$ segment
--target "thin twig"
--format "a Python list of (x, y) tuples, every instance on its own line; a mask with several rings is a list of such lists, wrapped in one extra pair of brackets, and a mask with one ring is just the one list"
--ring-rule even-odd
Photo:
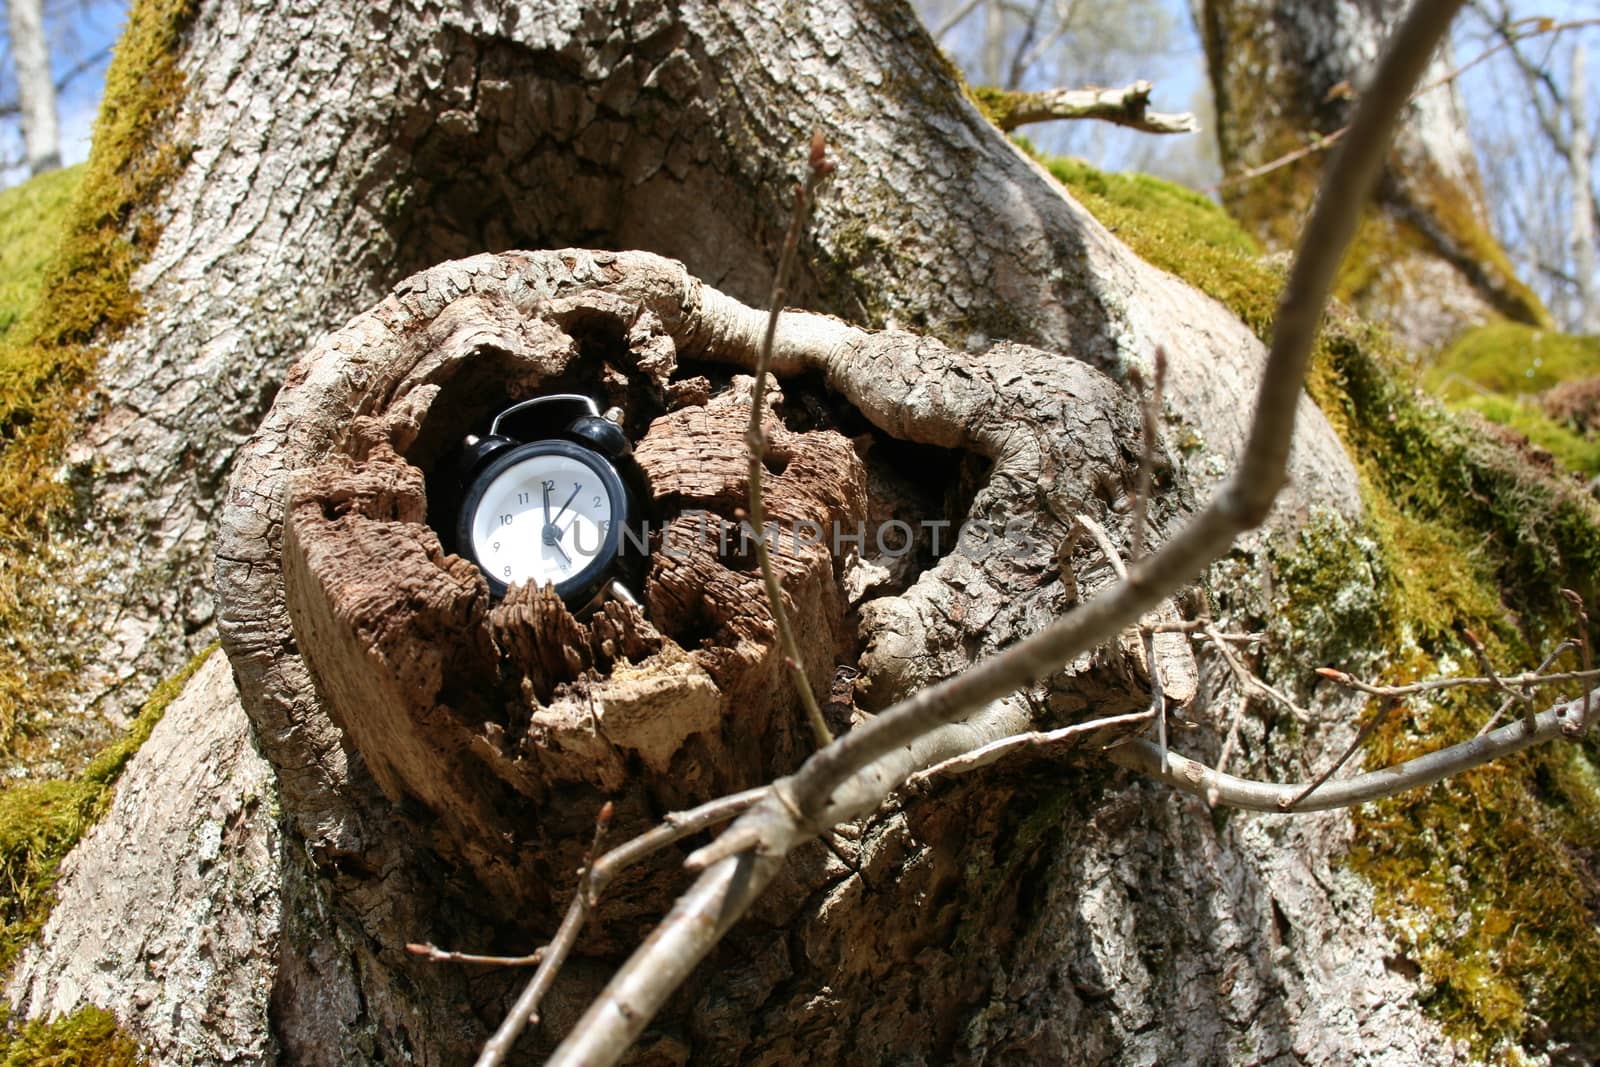
[(1371, 719), (1359, 729), (1356, 736), (1341, 755), (1324, 771), (1282, 808), (1287, 812), (1296, 810), (1313, 793), (1330, 779), (1366, 742), (1372, 734), (1402, 702), (1399, 698), (1386, 698), (1381, 703)]
[(435, 962), (463, 963), (511, 967), (523, 967), (537, 965), (543, 960), (545, 950), (541, 948), (530, 954), (522, 956), (503, 956), (475, 954), (443, 950), (430, 943), (409, 943), (404, 947), (412, 954), (424, 957)]
[[(1531, 700), (1528, 691), (1525, 687), (1523, 691), (1507, 698), (1479, 731), (1478, 736), (1486, 734), (1496, 726), (1498, 722), (1519, 699), (1525, 702)], [(1566, 652), (1576, 648), (1575, 642), (1568, 640), (1558, 645), (1535, 670), (1534, 674), (1541, 674), (1548, 669)]]
[[(1569, 603), (1575, 612), (1577, 624), (1577, 642), (1581, 666), (1586, 673), (1593, 668), (1588, 616), (1582, 598), (1576, 591), (1563, 588), (1560, 593)], [(1593, 707), (1590, 693), (1585, 691), (1582, 718), (1582, 728), (1586, 728), (1592, 720)]]
[(1525, 705), (1527, 718), (1530, 730), (1537, 711), (1531, 698), (1526, 690), (1520, 691), (1513, 689), (1500, 679), (1491, 662), (1481, 641), (1471, 629), (1462, 627), (1462, 635), (1476, 659), (1483, 674), (1490, 679), (1495, 687), (1507, 694), (1507, 703), (1520, 702)]
[[(1153, 721), (1160, 750), (1165, 752), (1168, 746), (1164, 686), (1156, 658), (1153, 631), (1140, 627), (1139, 636), (1151, 684), (1151, 699), (1146, 713)], [(1105, 529), (1091, 517), (1079, 514), (1075, 518), (1078, 527), (1088, 532), (1107, 560), (1119, 580), (1126, 581), (1128, 573), (1126, 565)], [(1135, 516), (1136, 525), (1142, 521), (1142, 517)], [(1147, 435), (1147, 452), (1151, 438)]]
[(1590, 682), (1600, 679), (1600, 670), (1593, 669), (1543, 674), (1531, 672), (1501, 678), (1479, 677), (1454, 677), (1433, 679), (1404, 685), (1386, 686), (1368, 683), (1336, 669), (1323, 667), (1316, 670), (1318, 674), (1348, 688), (1374, 696), (1385, 697), (1405, 696), (1457, 687), (1496, 687), (1498, 683), (1524, 688), (1574, 681)]
[(1132, 530), (1130, 538), (1130, 558), (1137, 562), (1145, 553), (1149, 508), (1153, 485), (1153, 474), (1167, 364), (1167, 356), (1163, 347), (1157, 346), (1154, 355), (1153, 379), (1148, 390), (1142, 390), (1142, 376), (1135, 370), (1132, 375), (1136, 386), (1141, 388), (1140, 406), (1143, 432), (1135, 495), (1132, 510)]
[(780, 646), (819, 748), (831, 743), (832, 736), (807, 677), (801, 653), (783, 600), (784, 594), (774, 569), (766, 535), (762, 483), (767, 439), (763, 428), (765, 384), (771, 365), (777, 324), (786, 295), (786, 286), (816, 187), (832, 172), (834, 165), (827, 159), (825, 143), (819, 130), (813, 135), (805, 180), (795, 187), (795, 206), (773, 281), (767, 326), (755, 369), (751, 400), (751, 416), (746, 438), (750, 452), (748, 465), (749, 510), (754, 531), (755, 547)]
[[(1190, 634), (1195, 641), (1211, 641), (1216, 639), (1206, 631), (1214, 626), (1209, 619), (1192, 619), (1190, 620), (1170, 620), (1142, 623), (1141, 626), (1153, 633), (1177, 633)], [(1215, 637), (1232, 644), (1248, 644), (1259, 643), (1267, 639), (1264, 632), (1232, 633), (1219, 631)]]
[(948, 32), (963, 20), (983, 2), (983, 0), (963, 0), (965, 1), (946, 17), (934, 30), (932, 36), (936, 42), (941, 42)]
[[(742, 813), (766, 795), (766, 786), (719, 798), (686, 812), (669, 814), (661, 824), (601, 856), (583, 872), (564, 919), (549, 945), (530, 957), (539, 967), (500, 1026), (481, 1051), (474, 1067), (494, 1067), (503, 1063), (526, 1026), (538, 1023), (537, 1010), (574, 944), (590, 912), (606, 886), (621, 870), (688, 836)], [(603, 832), (597, 821), (596, 842)]]
[[(1294, 808), (1295, 814), (1341, 808), (1377, 800), (1432, 783), (1558, 737), (1570, 736), (1578, 721), (1584, 698), (1578, 698), (1539, 713), (1532, 733), (1519, 721), (1487, 734), (1392, 766), (1326, 785), (1315, 794), (1315, 798)], [(1259, 782), (1222, 774), (1202, 764), (1171, 752), (1164, 761), (1153, 743), (1140, 740), (1111, 752), (1111, 760), (1183, 790), (1203, 796), (1213, 791), (1228, 805), (1249, 810), (1285, 813), (1307, 792), (1303, 785)]]
[[(1229, 719), (1229, 723), (1217, 761), (1217, 770), (1219, 774), (1225, 773), (1233, 752), (1237, 744), (1237, 739), (1244, 715), (1250, 703), (1249, 694), (1241, 692), (1238, 696), (1236, 705)], [(1215, 807), (1220, 799), (1215, 789), (1209, 789), (1204, 797), (1208, 807)]]
[(1253, 673), (1238, 659), (1236, 653), (1229, 647), (1224, 635), (1212, 627), (1204, 631), (1242, 688), (1253, 691), (1286, 709), (1298, 721), (1304, 724), (1312, 720), (1309, 711), (1300, 707), (1292, 698)]
[(1102, 525), (1087, 515), (1076, 515), (1075, 520), (1081, 529), (1088, 532), (1108, 562), (1117, 578), (1125, 581), (1127, 577), (1127, 567), (1122, 557)]
[(1150, 718), (1151, 712), (1148, 708), (1142, 711), (1101, 718), (1048, 731), (1031, 731), (1005, 737), (929, 767), (911, 776), (905, 783), (905, 789), (917, 789), (935, 777), (966, 773), (993, 763), (1014, 749), (1025, 747), (1046, 747), (1077, 737), (1112, 727), (1142, 722)]

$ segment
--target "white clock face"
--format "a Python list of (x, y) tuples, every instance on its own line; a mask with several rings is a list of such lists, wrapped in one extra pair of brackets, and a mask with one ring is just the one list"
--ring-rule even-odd
[(558, 584), (581, 575), (592, 566), (601, 565), (617, 505), (600, 473), (582, 461), (563, 454), (532, 455), (506, 468), (489, 483), (475, 509), (471, 526), (472, 549), (483, 570), (508, 586), (519, 583)]

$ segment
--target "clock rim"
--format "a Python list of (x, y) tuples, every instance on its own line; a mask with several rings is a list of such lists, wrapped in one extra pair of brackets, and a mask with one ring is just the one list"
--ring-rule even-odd
[(587, 604), (612, 575), (620, 557), (623, 525), (632, 521), (631, 501), (620, 474), (606, 457), (595, 449), (559, 439), (548, 439), (517, 444), (496, 455), (474, 473), (466, 488), (456, 525), (456, 546), (458, 554), (471, 561), (485, 578), (494, 599), (503, 599), (511, 587), (488, 571), (476, 554), (471, 537), (473, 521), (488, 487), (508, 470), (529, 459), (550, 455), (563, 456), (581, 462), (599, 476), (612, 502), (611, 526), (590, 564), (572, 576), (554, 584), (555, 591), (571, 609), (576, 610)]

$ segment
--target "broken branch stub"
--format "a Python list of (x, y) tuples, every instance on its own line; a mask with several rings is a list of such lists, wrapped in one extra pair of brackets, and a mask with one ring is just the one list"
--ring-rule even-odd
[[(345, 875), (438, 858), (482, 891), (468, 894), (489, 920), (548, 930), (572, 885), (601, 802), (612, 800), (619, 841), (668, 811), (759, 784), (796, 768), (811, 744), (775, 645), (761, 577), (739, 527), (747, 494), (745, 427), (750, 381), (709, 366), (678, 370), (685, 358), (748, 369), (754, 362), (765, 317), (696, 282), (676, 263), (645, 254), (565, 251), (480, 256), (426, 270), (305, 354), (235, 469), (218, 554), (221, 631), (263, 749), (279, 771), (284, 808), (318, 860)], [(1009, 344), (977, 357), (910, 334), (869, 334), (820, 315), (784, 314), (773, 360), (792, 396), (768, 395), (766, 493), (775, 561), (813, 686), (829, 692), (839, 663), (861, 669), (856, 696), (874, 707), (964, 666), (1044, 624), (1111, 577), (1088, 546), (1063, 549), (1066, 516), (1087, 512), (1121, 533), (1138, 457), (1138, 415), (1119, 386), (1082, 362)], [(519, 586), (497, 604), (473, 565), (452, 554), (454, 449), (510, 401), (549, 391), (583, 391), (620, 408), (651, 498), (651, 553), (639, 607), (615, 603), (580, 621), (552, 593)], [(1026, 694), (1043, 726), (1142, 707), (1149, 670), (1120, 644), (1038, 679)], [(586, 952), (616, 952), (664, 907), (666, 860), (612, 887)], [(1152, 521), (1157, 537), (1188, 502), (1159, 462)], [(900, 521), (885, 541), (867, 522)], [(1192, 666), (1174, 661), (1168, 678), (1193, 678)]]

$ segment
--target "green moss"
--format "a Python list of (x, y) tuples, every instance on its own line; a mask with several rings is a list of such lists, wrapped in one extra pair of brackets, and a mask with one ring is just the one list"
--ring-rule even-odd
[[(1076, 193), (1093, 197), (1103, 210), (1110, 207), (1113, 218), (1139, 230), (1144, 237), (1157, 243), (1156, 256), (1183, 260), (1196, 246), (1243, 262), (1260, 254), (1260, 246), (1218, 204), (1194, 190), (1149, 175), (1102, 172), (1077, 159), (1053, 156), (1041, 160), (1053, 176)], [(1156, 217), (1171, 229), (1154, 233), (1142, 223)], [(1114, 223), (1103, 219), (1109, 227)]]
[[(1276, 555), (1277, 588), (1271, 620), (1278, 674), (1305, 677), (1308, 654), (1342, 666), (1363, 658), (1392, 682), (1452, 671), (1472, 662), (1459, 634), (1470, 627), (1505, 667), (1525, 666), (1573, 627), (1558, 591), (1571, 586), (1594, 604), (1600, 572), (1600, 509), (1564, 478), (1547, 475), (1419, 393), (1383, 333), (1334, 308), (1317, 343), (1309, 387), (1359, 466), (1367, 516), (1361, 528), (1318, 517)], [(1389, 919), (1434, 990), (1427, 1004), (1448, 1027), (1484, 1051), (1509, 1047), (1538, 1024), (1562, 1036), (1591, 1032), (1600, 1022), (1600, 929), (1594, 918), (1600, 887), (1585, 858), (1600, 853), (1600, 790), (1589, 747), (1547, 746), (1437, 785), (1354, 811), (1358, 840), (1350, 861), (1374, 883), (1379, 914)], [(1189, 197), (1150, 195), (1155, 179), (1102, 175), (1075, 163), (1052, 168), (1082, 202), (1138, 253), (1221, 300), (1266, 340), (1283, 279)], [(1366, 761), (1375, 767), (1472, 736), (1493, 710), (1493, 696), (1453, 691), (1436, 701), (1416, 701), (1381, 730)]]
[[(1356, 664), (1371, 656), (1374, 648), (1392, 647), (1399, 639), (1393, 597), (1394, 581), (1380, 543), (1367, 533), (1355, 527), (1335, 512), (1318, 512), (1298, 531), (1292, 545), (1281, 547), (1273, 554), (1274, 586), (1280, 591), (1269, 618), (1270, 649), (1285, 652), (1304, 647), (1316, 648), (1332, 662)], [(1280, 676), (1290, 671), (1286, 663), (1272, 672)]]
[(18, 783), (0, 794), (0, 920), (0, 974), (7, 972), (20, 949), (35, 936), (47, 917), (54, 901), (53, 891), (61, 861), (109, 805), (114, 783), (185, 684), (217, 646), (210, 647), (194, 658), (181, 672), (155, 687), (127, 734), (100, 752), (80, 775), (72, 779)]
[(47, 266), (57, 250), (63, 233), (67, 209), (78, 187), (84, 169), (81, 165), (40, 175), (22, 184), (0, 192), (0, 342), (4, 339), (11, 328), (35, 303), (42, 287)]
[(1489, 420), (1512, 429), (1551, 454), (1567, 469), (1591, 475), (1600, 473), (1600, 443), (1552, 419), (1525, 397), (1564, 382), (1600, 375), (1600, 337), (1575, 336), (1504, 321), (1472, 329), (1441, 352), (1425, 377), (1428, 386), (1457, 410), (1469, 409)]
[(1490, 421), (1509, 428), (1526, 438), (1534, 445), (1550, 453), (1556, 461), (1569, 470), (1589, 475), (1600, 475), (1600, 440), (1591, 440), (1552, 420), (1533, 404), (1520, 399), (1494, 395), (1464, 397), (1454, 405), (1457, 410), (1472, 410)]
[(171, 139), (168, 127), (185, 88), (177, 62), (178, 43), (192, 14), (193, 0), (142, 0), (134, 4), (111, 66), (87, 164), (41, 287), (47, 298), (34, 302), (0, 340), (0, 628), (13, 638), (0, 647), (0, 748), (9, 746), (18, 723), (51, 706), (72, 676), (69, 623), (59, 617), (59, 579), (41, 546), (48, 544), (52, 524), (71, 510), (70, 488), (54, 477), (104, 344), (125, 330), (142, 312), (129, 279), (155, 245), (160, 230), (148, 208), (183, 164), (186, 150)]
[[(1582, 746), (1545, 746), (1360, 810), (1352, 865), (1381, 889), (1376, 906), (1434, 986), (1430, 1007), (1452, 1032), (1486, 1045), (1514, 1043), (1534, 1022), (1545, 1022), (1561, 1036), (1591, 1033), (1600, 1022), (1600, 932), (1596, 932), (1593, 878), (1583, 869), (1600, 842), (1594, 767)], [(1473, 735), (1490, 713), (1485, 700), (1459, 691), (1439, 700), (1413, 703), (1410, 721), (1380, 730), (1367, 759), (1372, 766), (1401, 760)]]
[(144, 1062), (135, 1043), (120, 1030), (116, 1020), (110, 1013), (91, 1006), (69, 1016), (49, 1021), (30, 1021), (13, 1031), (0, 1031), (0, 1067), (131, 1067)]
[(1487, 392), (1511, 395), (1541, 392), (1561, 382), (1600, 375), (1600, 337), (1570, 335), (1514, 323), (1493, 323), (1471, 330), (1444, 349), (1426, 375), (1429, 386), (1451, 401)]

